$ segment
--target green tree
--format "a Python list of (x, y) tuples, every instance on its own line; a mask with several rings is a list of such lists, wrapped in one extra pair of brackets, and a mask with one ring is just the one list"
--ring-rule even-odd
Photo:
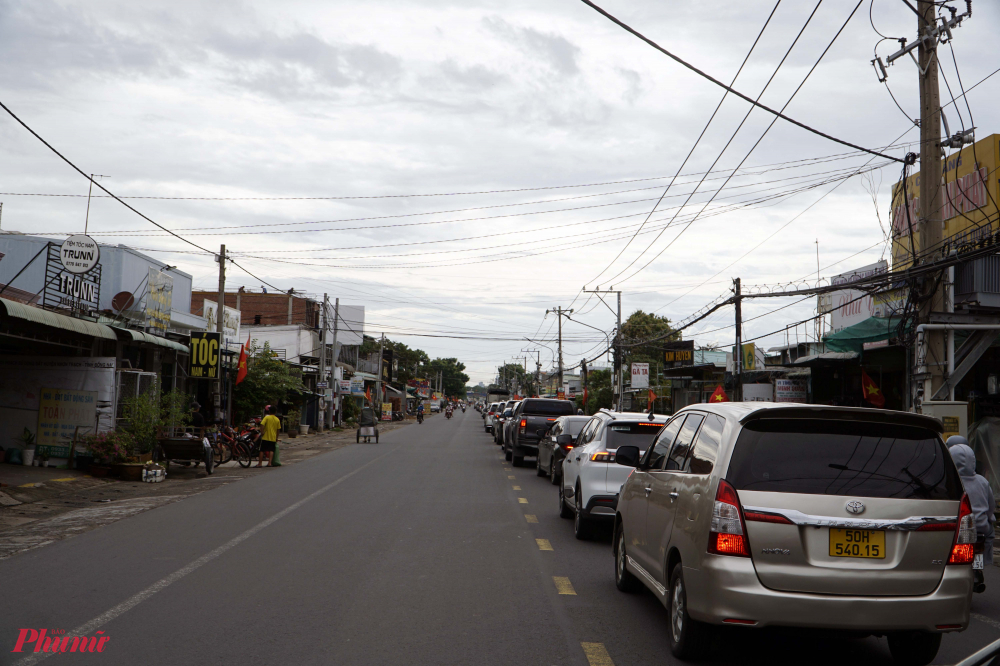
[(306, 388), (302, 382), (301, 371), (286, 364), (272, 352), (269, 343), (265, 342), (263, 347), (258, 347), (255, 339), (247, 350), (247, 374), (244, 381), (234, 387), (234, 410), (238, 421), (244, 421), (259, 413), (266, 404), (276, 405), (282, 402), (294, 405), (300, 405)]
[(624, 363), (629, 364), (636, 362), (662, 363), (663, 353), (665, 343), (681, 340), (681, 334), (673, 331), (668, 318), (637, 310), (622, 324), (622, 343), (628, 345), (656, 338), (662, 338), (650, 343), (624, 347)]
[(427, 376), (433, 378), (439, 371), (443, 375), (443, 388), (445, 396), (453, 396), (464, 397), (466, 384), (469, 380), (469, 376), (463, 372), (466, 366), (455, 358), (438, 358), (426, 364)]
[(535, 373), (526, 371), (522, 365), (515, 362), (511, 362), (497, 367), (497, 373), (501, 380), (501, 387), (507, 390), (513, 391), (516, 383), (518, 390), (521, 395), (534, 395), (538, 394), (538, 390)]
[[(588, 399), (585, 413), (589, 415), (596, 413), (600, 408), (612, 408), (611, 370), (606, 369), (593, 370), (588, 373)], [(584, 403), (582, 391), (576, 398), (577, 408), (584, 409)]]

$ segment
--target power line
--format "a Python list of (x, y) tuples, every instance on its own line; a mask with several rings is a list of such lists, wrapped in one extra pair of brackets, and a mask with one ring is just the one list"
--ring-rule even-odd
[(594, 3), (590, 0), (580, 0), (617, 25), (675, 61), (679, 64), (709, 81), (761, 109), (812, 133), (842, 145), (874, 155), (902, 163), (902, 159), (881, 153), (840, 139), (811, 127), (767, 106), (728, 86), (669, 51), (621, 21)]
[[(680, 173), (687, 164), (717, 115), (729, 94), (728, 89), (723, 95), (706, 123), (677, 170), (676, 174), (667, 185), (660, 197), (635, 233), (610, 262), (588, 283), (596, 283), (607, 270), (619, 259), (645, 226), (675, 182)], [(759, 42), (782, 0), (778, 0), (758, 34), (731, 81), (729, 86), (733, 86)], [(695, 193), (704, 180), (704, 176), (702, 180), (695, 188)]]

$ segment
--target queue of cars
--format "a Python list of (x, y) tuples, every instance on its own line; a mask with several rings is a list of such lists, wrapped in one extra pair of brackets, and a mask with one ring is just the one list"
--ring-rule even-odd
[(897, 664), (924, 665), (935, 659), (943, 633), (966, 630), (970, 621), (976, 529), (971, 505), (941, 435), (942, 423), (925, 415), (871, 409), (771, 403), (726, 403), (691, 405), (670, 416), (602, 411), (588, 418), (569, 413), (553, 417), (545, 434), (529, 441), (524, 435), (542, 427), (517, 414), (562, 409), (556, 400), (527, 399), (518, 404), (489, 405), (507, 415), (496, 439), (514, 465), (535, 454), (537, 471), (557, 484), (559, 515), (573, 519), (576, 538), (589, 538), (603, 522), (611, 533), (615, 585), (625, 593), (647, 588), (668, 609), (668, 637), (673, 654), (682, 659), (697, 658), (711, 641), (717, 626), (818, 628), (885, 637)]

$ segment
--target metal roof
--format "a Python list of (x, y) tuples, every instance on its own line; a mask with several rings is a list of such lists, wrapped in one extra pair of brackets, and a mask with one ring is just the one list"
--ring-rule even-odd
[(70, 331), (83, 335), (117, 341), (117, 337), (110, 327), (97, 323), (71, 317), (6, 299), (0, 297), (0, 301), (6, 312), (6, 316), (12, 317), (38, 324)]
[(190, 353), (189, 346), (161, 337), (148, 334), (142, 331), (117, 327), (110, 327), (117, 331), (129, 335), (133, 341), (140, 342), (145, 342), (173, 349), (185, 353)]

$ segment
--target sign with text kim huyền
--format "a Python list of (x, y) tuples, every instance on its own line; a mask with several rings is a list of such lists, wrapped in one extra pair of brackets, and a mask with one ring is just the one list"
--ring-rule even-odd
[(190, 345), (190, 353), (189, 376), (193, 378), (218, 379), (220, 375), (221, 351), (221, 334), (217, 332), (196, 332), (191, 334)]

